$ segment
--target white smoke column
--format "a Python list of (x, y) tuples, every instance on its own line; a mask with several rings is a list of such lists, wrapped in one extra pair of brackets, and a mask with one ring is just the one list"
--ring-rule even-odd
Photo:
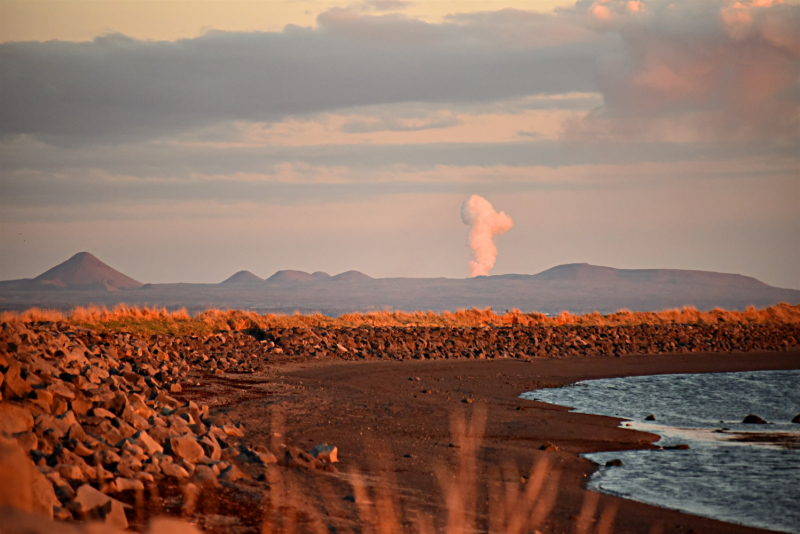
[(468, 239), (469, 245), (472, 250), (472, 261), (469, 262), (470, 276), (488, 275), (495, 263), (497, 254), (497, 249), (493, 241), (494, 236), (503, 234), (513, 227), (513, 220), (503, 212), (497, 212), (487, 200), (477, 195), (473, 195), (464, 202), (461, 211), (461, 217), (464, 224), (471, 226)]

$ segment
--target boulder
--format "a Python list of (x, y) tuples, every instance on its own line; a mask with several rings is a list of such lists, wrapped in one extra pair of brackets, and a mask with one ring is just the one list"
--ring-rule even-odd
[(133, 436), (143, 447), (150, 455), (154, 454), (157, 452), (163, 452), (163, 447), (156, 441), (144, 430), (141, 430)]
[(84, 477), (83, 473), (79, 467), (75, 465), (71, 464), (57, 464), (54, 468), (55, 470), (63, 479), (77, 481), (83, 481)]
[(14, 441), (0, 438), (0, 508), (8, 506), (31, 512), (39, 513), (52, 518), (53, 514), (53, 506), (59, 504), (52, 486), (46, 477), (36, 468), (31, 460)]
[(652, 414), (649, 415), (645, 417), (645, 421), (655, 421), (656, 419), (656, 417)]
[(233, 425), (224, 425), (222, 428), (226, 435), (234, 437), (240, 437), (240, 438), (244, 437), (244, 432), (239, 428)]
[(195, 463), (204, 455), (203, 447), (190, 435), (168, 439), (169, 451), (172, 455), (190, 462)]
[(199, 443), (203, 449), (207, 457), (212, 460), (217, 461), (221, 458), (221, 448), (215, 437), (211, 434), (207, 434), (200, 438)]
[(162, 473), (166, 476), (175, 478), (180, 479), (185, 479), (189, 477), (189, 473), (182, 467), (172, 462), (161, 462), (160, 466)]
[(3, 398), (20, 399), (32, 391), (32, 387), (22, 376), (22, 367), (16, 362), (12, 362), (9, 366), (5, 373), (3, 382), (1, 387)]
[(246, 474), (241, 471), (235, 464), (231, 464), (219, 473), (218, 480), (225, 482), (234, 482), (241, 479), (249, 478)]
[(330, 463), (334, 463), (338, 462), (338, 447), (329, 445), (326, 443), (318, 444), (311, 449), (310, 454), (317, 459)]
[(622, 460), (618, 459), (613, 459), (606, 462), (606, 467), (619, 467), (623, 466), (623, 464)]
[(792, 423), (796, 423), (800, 424), (800, 414), (797, 414), (791, 421)]
[(88, 484), (84, 484), (77, 489), (75, 497), (71, 504), (74, 511), (82, 518), (101, 520), (110, 526), (119, 529), (126, 529), (128, 525), (127, 519), (125, 513), (125, 508), (130, 508), (129, 506), (102, 493)]
[(52, 395), (57, 396), (70, 401), (76, 398), (74, 391), (74, 388), (70, 385), (64, 382), (59, 380), (54, 382), (47, 386), (46, 390), (52, 394)]
[(555, 445), (549, 442), (546, 442), (540, 446), (540, 450), (544, 451), (555, 452), (559, 451), (559, 448)]
[(2, 401), (0, 404), (0, 432), (8, 434), (14, 434), (33, 430), (34, 425), (34, 420), (32, 414), (24, 407), (18, 404), (10, 402)]
[(142, 481), (138, 479), (127, 478), (117, 477), (114, 481), (118, 492), (124, 491), (133, 490), (144, 490), (144, 485)]
[(747, 424), (766, 424), (766, 421), (760, 417), (756, 415), (750, 414), (751, 415), (747, 415), (743, 420), (742, 423)]
[(219, 483), (217, 479), (217, 474), (212, 469), (212, 468), (206, 465), (198, 465), (195, 469), (192, 479), (198, 486), (214, 488), (219, 487)]
[(287, 446), (285, 450), (284, 461), (284, 465), (287, 467), (297, 467), (309, 469), (315, 469), (318, 467), (319, 463), (317, 459), (301, 450), (295, 447)]

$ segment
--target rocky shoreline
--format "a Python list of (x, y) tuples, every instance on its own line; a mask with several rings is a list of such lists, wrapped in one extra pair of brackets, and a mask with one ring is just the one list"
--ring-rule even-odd
[[(336, 472), (336, 448), (324, 445), (297, 447), (278, 441), (271, 448), (252, 444), (246, 427), (227, 418), (221, 411), (201, 403), (204, 382), (211, 377), (222, 379), (231, 375), (259, 375), (289, 363), (316, 360), (373, 360), (506, 359), (529, 360), (558, 357), (620, 356), (628, 354), (790, 350), (799, 346), (800, 326), (788, 324), (649, 325), (622, 327), (565, 326), (561, 327), (452, 328), (395, 327), (254, 329), (181, 336), (155, 335), (145, 338), (121, 332), (97, 332), (63, 322), (24, 323), (18, 320), (0, 326), (0, 431), (4, 435), (1, 477), (30, 481), (31, 493), (18, 506), (64, 521), (100, 520), (115, 528), (142, 527), (143, 496), (171, 495), (180, 503), (171, 513), (192, 516), (186, 505), (210, 488), (229, 501), (258, 502), (268, 485), (268, 465)], [(202, 526), (211, 531), (226, 531), (209, 523)]]

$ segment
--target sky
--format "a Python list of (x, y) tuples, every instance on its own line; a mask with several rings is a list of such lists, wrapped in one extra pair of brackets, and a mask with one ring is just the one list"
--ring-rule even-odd
[(84, 250), (141, 282), (218, 282), (243, 268), (265, 278), (281, 268), (336, 273), (354, 269), (376, 277), (468, 277), (470, 251), (460, 206), (472, 195), (480, 195), (513, 220), (513, 228), (494, 239), (498, 252), (491, 274), (536, 273), (559, 264), (583, 262), (620, 268), (674, 268), (740, 273), (779, 287), (800, 289), (800, 3), (759, 0), (400, 1), (204, 0), (0, 0), (0, 280), (32, 277)]

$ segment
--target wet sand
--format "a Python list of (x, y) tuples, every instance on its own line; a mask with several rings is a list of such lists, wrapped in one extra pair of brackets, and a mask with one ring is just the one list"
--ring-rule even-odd
[[(446, 522), (446, 507), (433, 466), (454, 466), (460, 450), (451, 446), (450, 419), (453, 412), (469, 415), (478, 408), (487, 410), (486, 434), (478, 453), (479, 523), (487, 514), (486, 486), (495, 483), (496, 466), (514, 465), (526, 477), (535, 463), (546, 458), (554, 471), (561, 471), (557, 500), (545, 523), (539, 528), (543, 532), (574, 532), (574, 524), (586, 496), (585, 484), (596, 466), (577, 455), (589, 452), (648, 448), (659, 436), (617, 427), (620, 419), (569, 412), (565, 407), (518, 399), (520, 393), (541, 388), (565, 385), (579, 380), (653, 374), (716, 372), (800, 368), (800, 351), (782, 352), (713, 353), (521, 360), (465, 360), (344, 362), (311, 360), (281, 365), (256, 380), (203, 376), (204, 385), (196, 389), (235, 419), (246, 424), (249, 441), (274, 447), (281, 442), (307, 449), (323, 441), (339, 447), (339, 475), (300, 470), (282, 470), (287, 482), (301, 488), (305, 497), (326, 514), (326, 523), (348, 527), (358, 522), (357, 505), (351, 502), (352, 489), (343, 473), (354, 467), (371, 474), (382, 467), (389, 476), (370, 478), (371, 484), (390, 484), (401, 511), (419, 510), (432, 516), (437, 527)], [(614, 532), (668, 532), (739, 533), (764, 531), (703, 518), (601, 494), (597, 512), (618, 505)], [(411, 530), (412, 513), (403, 514), (404, 525)], [(544, 443), (553, 443), (559, 451), (539, 450)], [(276, 407), (284, 422), (279, 423), (271, 415)], [(519, 475), (506, 475), (504, 480), (519, 483)]]

